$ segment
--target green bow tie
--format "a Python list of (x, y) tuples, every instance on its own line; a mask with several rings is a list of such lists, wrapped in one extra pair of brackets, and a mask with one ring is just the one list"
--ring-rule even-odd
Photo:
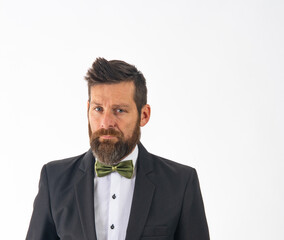
[(133, 169), (134, 169), (133, 165), (132, 160), (127, 160), (129, 161), (124, 161), (114, 166), (106, 165), (103, 164), (98, 161), (96, 161), (95, 166), (95, 170), (98, 177), (102, 177), (107, 175), (111, 173), (116, 171), (121, 175), (125, 177), (130, 179), (133, 175)]

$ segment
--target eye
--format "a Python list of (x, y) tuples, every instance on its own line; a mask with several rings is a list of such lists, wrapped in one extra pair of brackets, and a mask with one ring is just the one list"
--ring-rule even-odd
[(102, 111), (102, 107), (95, 107), (94, 110), (98, 112), (101, 112)]
[(115, 109), (116, 114), (117, 113), (121, 113), (126, 112), (122, 109)]

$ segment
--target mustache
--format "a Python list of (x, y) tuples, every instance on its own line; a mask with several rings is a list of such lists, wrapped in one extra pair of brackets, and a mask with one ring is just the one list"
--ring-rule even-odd
[(94, 132), (92, 137), (93, 139), (98, 138), (101, 136), (106, 135), (108, 135), (116, 137), (123, 137), (123, 134), (120, 132), (112, 128), (106, 129), (102, 129), (104, 128), (97, 130), (99, 131)]

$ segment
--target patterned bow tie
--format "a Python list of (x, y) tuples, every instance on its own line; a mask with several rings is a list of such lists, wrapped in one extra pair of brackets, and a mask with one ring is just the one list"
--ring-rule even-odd
[(124, 161), (119, 163), (119, 164), (112, 166), (103, 164), (98, 161), (96, 161), (95, 166), (95, 170), (98, 177), (102, 177), (107, 175), (113, 172), (117, 171), (120, 175), (129, 179), (133, 176), (133, 169), (134, 169), (133, 165), (132, 160), (127, 160), (129, 161)]

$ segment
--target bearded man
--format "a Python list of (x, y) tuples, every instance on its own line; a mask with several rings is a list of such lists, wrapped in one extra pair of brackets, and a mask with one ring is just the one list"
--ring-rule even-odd
[(90, 144), (90, 150), (83, 154), (75, 157), (48, 163), (42, 169), (39, 186), (39, 191), (34, 202), (34, 208), (26, 240), (33, 240), (136, 240), (140, 239), (151, 240), (209, 240), (209, 235), (205, 213), (196, 170), (190, 167), (150, 154), (140, 142), (140, 128), (146, 125), (150, 118), (150, 107), (147, 103), (147, 91), (145, 77), (136, 67), (125, 62), (117, 60), (108, 61), (102, 58), (97, 58), (85, 77), (88, 83), (88, 121)]

